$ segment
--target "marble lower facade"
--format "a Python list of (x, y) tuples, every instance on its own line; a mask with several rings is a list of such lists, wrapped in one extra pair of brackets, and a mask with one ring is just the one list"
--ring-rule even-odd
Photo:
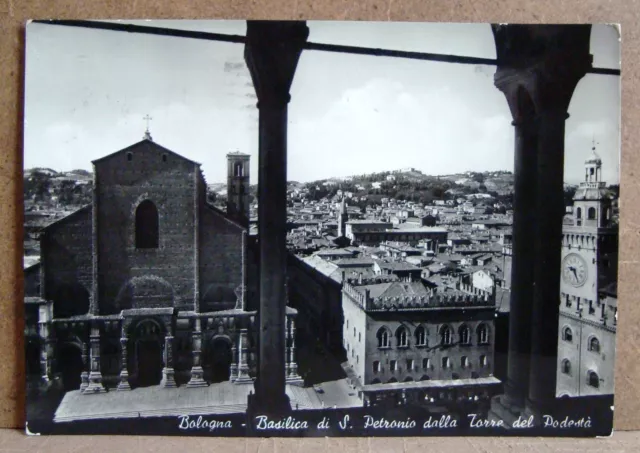
[[(38, 328), (32, 330), (27, 344), (35, 351), (28, 355), (28, 368), (38, 373), (47, 382), (60, 381), (65, 391), (80, 389), (83, 394), (102, 393), (108, 391), (128, 391), (138, 387), (159, 386), (169, 388), (182, 387), (202, 387), (219, 382), (230, 382), (236, 384), (252, 383), (256, 376), (257, 356), (256, 348), (257, 340), (256, 312), (235, 309), (205, 313), (190, 311), (179, 311), (173, 308), (147, 308), (124, 310), (116, 315), (86, 315), (63, 319), (50, 318), (50, 303), (40, 300)], [(286, 309), (286, 379), (289, 384), (303, 384), (298, 372), (295, 354), (295, 309)]]

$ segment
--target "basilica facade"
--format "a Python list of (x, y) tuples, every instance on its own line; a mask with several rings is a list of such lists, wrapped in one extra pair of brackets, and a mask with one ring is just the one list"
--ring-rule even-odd
[[(60, 381), (66, 391), (79, 389), (84, 394), (129, 390), (152, 385), (199, 387), (217, 382), (252, 383), (256, 373), (257, 320), (255, 242), (248, 234), (249, 155), (237, 153), (227, 154), (229, 204), (226, 213), (207, 202), (206, 182), (199, 164), (155, 143), (147, 132), (142, 141), (93, 162), (93, 203), (46, 227), (41, 234), (41, 261), (35, 268), (30, 268), (25, 296), (28, 370), (41, 376), (46, 382)], [(300, 382), (295, 361), (295, 310), (286, 308), (286, 376), (290, 383)]]

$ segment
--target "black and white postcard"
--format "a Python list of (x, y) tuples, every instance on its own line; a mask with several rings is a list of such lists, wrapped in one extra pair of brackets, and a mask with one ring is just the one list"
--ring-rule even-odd
[(614, 25), (550, 25), (270, 21), (33, 21), (26, 25), (24, 136), (24, 282), (27, 432), (42, 434), (106, 434), (261, 437), (282, 436), (602, 436), (612, 432), (617, 303), (620, 148), (620, 30)]

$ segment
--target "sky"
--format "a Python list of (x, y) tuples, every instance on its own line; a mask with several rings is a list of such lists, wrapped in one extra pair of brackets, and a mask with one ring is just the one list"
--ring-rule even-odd
[[(254, 90), (243, 57), (243, 45), (200, 40), (30, 23), (27, 27), (25, 90), (25, 168), (46, 167), (61, 171), (92, 168), (91, 161), (141, 141), (146, 128), (145, 115), (151, 115), (150, 132), (155, 142), (200, 163), (209, 183), (226, 181), (226, 153), (236, 151), (251, 154), (252, 183), (257, 182), (258, 154), (258, 115)], [(468, 171), (513, 170), (514, 132), (506, 99), (493, 85), (494, 67), (418, 61), (385, 57), (347, 55), (315, 51), (303, 51), (291, 89), (292, 100), (289, 106), (288, 179), (300, 182), (413, 167), (433, 176)], [(398, 23), (387, 22), (308, 22), (312, 42), (495, 58), (495, 46), (488, 24)], [(565, 183), (578, 183), (583, 175), (583, 161), (590, 156), (593, 139), (603, 163), (603, 178), (612, 184), (619, 182), (620, 116), (620, 77), (588, 74), (581, 80), (573, 96), (566, 125), (565, 152)], [(595, 67), (620, 68), (618, 32), (610, 26), (597, 25), (592, 28), (591, 49)], [(247, 30), (245, 21), (159, 21), (126, 21), (130, 23), (243, 35)]]

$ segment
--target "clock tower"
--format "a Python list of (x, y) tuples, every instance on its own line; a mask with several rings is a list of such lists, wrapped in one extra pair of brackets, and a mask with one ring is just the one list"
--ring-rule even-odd
[(617, 303), (616, 287), (617, 271), (618, 227), (612, 220), (612, 198), (602, 179), (602, 161), (593, 148), (591, 156), (585, 162), (584, 179), (576, 190), (571, 218), (563, 227), (558, 351), (557, 396), (576, 396), (613, 394), (613, 381)]

